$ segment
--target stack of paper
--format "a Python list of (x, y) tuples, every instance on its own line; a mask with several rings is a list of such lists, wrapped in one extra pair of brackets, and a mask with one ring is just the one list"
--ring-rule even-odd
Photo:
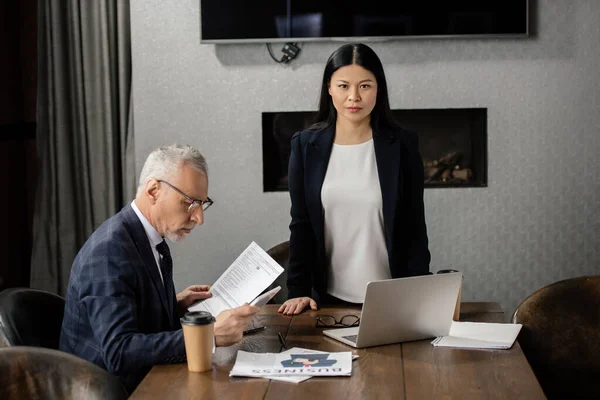
[(454, 321), (447, 336), (439, 337), (432, 341), (433, 346), (444, 347), (469, 348), (482, 349), (508, 349), (512, 346), (518, 335), (522, 326), (521, 324), (486, 323), (472, 322), (462, 322)]
[(352, 352), (340, 352), (330, 353), (311, 350), (294, 348), (281, 353), (252, 353), (239, 350), (236, 361), (229, 375), (234, 376), (259, 377), (275, 379), (286, 378), (281, 380), (293, 382), (300, 382), (313, 376), (350, 376), (352, 368)]

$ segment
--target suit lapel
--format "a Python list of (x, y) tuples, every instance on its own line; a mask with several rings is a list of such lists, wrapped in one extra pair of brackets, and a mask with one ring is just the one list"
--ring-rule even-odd
[(373, 135), (376, 160), (382, 196), (383, 208), (383, 212), (388, 251), (391, 251), (391, 240), (393, 233), (394, 221), (397, 197), (402, 195), (398, 191), (400, 164), (401, 163), (400, 156), (400, 143), (398, 139), (391, 139), (383, 137), (380, 135)]
[(169, 309), (164, 286), (158, 271), (158, 267), (145, 230), (141, 222), (130, 205), (127, 205), (124, 210), (124, 219), (130, 229), (129, 229), (136, 246), (142, 257), (144, 264), (159, 295), (164, 308), (169, 317), (169, 321), (173, 321), (173, 310)]
[(320, 248), (324, 248), (324, 240), (323, 209), (321, 199), (321, 191), (329, 160), (333, 143), (334, 135), (334, 126), (325, 130), (314, 132), (308, 142), (306, 150), (305, 169), (313, 172), (305, 175), (305, 183), (307, 207), (311, 210), (310, 214)]

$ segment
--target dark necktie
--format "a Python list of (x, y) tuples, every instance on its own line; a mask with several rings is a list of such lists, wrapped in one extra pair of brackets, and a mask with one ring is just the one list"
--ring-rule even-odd
[(163, 279), (167, 302), (169, 313), (171, 315), (173, 311), (175, 293), (173, 279), (173, 264), (169, 248), (165, 240), (164, 240), (156, 246), (156, 248), (162, 257), (160, 263), (160, 267)]

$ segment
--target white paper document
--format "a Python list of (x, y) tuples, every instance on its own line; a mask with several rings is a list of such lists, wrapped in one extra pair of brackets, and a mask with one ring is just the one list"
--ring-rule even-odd
[(216, 316), (223, 311), (240, 306), (246, 302), (250, 303), (270, 285), (283, 272), (283, 268), (259, 246), (253, 241), (236, 259), (211, 287), (212, 297), (197, 303), (188, 308), (189, 311), (207, 311)]
[(350, 376), (352, 368), (352, 352), (337, 352), (333, 353), (321, 352), (278, 353), (252, 353), (239, 350), (237, 356), (236, 361), (229, 375), (234, 376), (257, 377), (292, 376)]
[[(289, 375), (285, 376), (281, 375), (280, 376), (272, 375), (270, 376), (260, 376), (263, 378), (294, 383), (298, 383), (302, 382), (311, 378), (313, 376), (303, 375)], [(302, 348), (295, 347), (278, 354), (296, 354), (319, 353), (327, 353), (325, 352)], [(352, 354), (352, 361), (360, 357), (355, 354)]]
[(495, 323), (467, 322), (463, 322), (453, 321), (448, 336), (439, 337), (433, 340), (432, 345), (440, 347), (473, 348), (474, 349), (509, 349), (514, 343), (519, 333), (522, 326), (521, 324)]

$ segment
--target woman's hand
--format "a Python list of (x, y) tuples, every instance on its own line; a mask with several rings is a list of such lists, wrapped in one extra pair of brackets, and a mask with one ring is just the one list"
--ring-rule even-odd
[(304, 310), (308, 305), (313, 310), (317, 310), (317, 303), (312, 298), (308, 297), (301, 297), (297, 298), (293, 298), (288, 300), (282, 304), (278, 310), (278, 312), (282, 313), (286, 315), (298, 314)]

